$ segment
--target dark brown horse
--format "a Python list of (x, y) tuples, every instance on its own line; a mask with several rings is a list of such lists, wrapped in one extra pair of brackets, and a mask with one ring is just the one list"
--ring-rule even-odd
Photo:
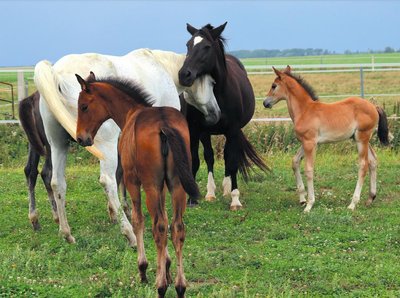
[(28, 97), (20, 101), (19, 106), (19, 118), (22, 126), (28, 138), (29, 144), (29, 148), (28, 159), (24, 170), (27, 182), (29, 193), (29, 218), (34, 230), (40, 230), (39, 217), (36, 207), (35, 189), (38, 173), (38, 167), (40, 156), (45, 156), (45, 161), (41, 171), (41, 176), (48, 194), (48, 198), (52, 208), (53, 219), (58, 223), (58, 218), (56, 202), (55, 202), (51, 185), (52, 164), (51, 161), (50, 147), (46, 137), (41, 116), (39, 110), (39, 104), (40, 96), (37, 91)]
[[(226, 141), (224, 150), (225, 170), (225, 177), (223, 181), (224, 195), (231, 195), (232, 201), (230, 207), (232, 211), (238, 209), (242, 206), (239, 200), (239, 191), (237, 185), (237, 174), (238, 170), (247, 178), (248, 170), (252, 163), (264, 170), (268, 168), (258, 155), (241, 130), (250, 120), (254, 114), (255, 102), (253, 90), (244, 67), (238, 59), (230, 55), (225, 54), (224, 39), (221, 35), (227, 23), (215, 28), (209, 24), (198, 30), (187, 23), (187, 30), (193, 36), (187, 43), (187, 57), (179, 73), (179, 82), (185, 86), (190, 86), (196, 78), (209, 73), (215, 79), (214, 93), (221, 111), (221, 117), (219, 122), (211, 126), (206, 125), (204, 117), (191, 106), (187, 106), (187, 118), (189, 126), (191, 139), (191, 150), (193, 161), (193, 173), (195, 177), (199, 167), (198, 149), (200, 140), (204, 147), (204, 155), (208, 169), (207, 200), (215, 200), (215, 185), (213, 175), (213, 169), (214, 159), (210, 136), (221, 134), (225, 135)], [(191, 198), (190, 202), (196, 205), (197, 201)]]
[(169, 269), (171, 261), (167, 249), (167, 240), (168, 220), (165, 207), (165, 184), (168, 188), (172, 197), (173, 216), (171, 228), (172, 241), (176, 252), (177, 264), (177, 276), (175, 282), (175, 287), (179, 297), (183, 297), (186, 289), (186, 281), (184, 276), (182, 252), (185, 235), (183, 216), (186, 206), (186, 192), (193, 197), (199, 197), (199, 191), (191, 173), (190, 138), (186, 120), (178, 110), (170, 107), (151, 107), (152, 99), (139, 87), (131, 82), (112, 79), (96, 80), (92, 72), (88, 80), (84, 81), (80, 76), (76, 75), (82, 89), (78, 101), (78, 121), (76, 134), (78, 143), (84, 146), (92, 146), (94, 138), (100, 126), (108, 119), (112, 118), (122, 130), (119, 145), (124, 181), (132, 200), (132, 224), (137, 238), (138, 258), (138, 265), (142, 282), (147, 281), (146, 272), (148, 264), (145, 254), (143, 238), (144, 226), (144, 218), (141, 207), (140, 189), (142, 185), (146, 195), (146, 204), (152, 219), (152, 230), (157, 249), (157, 273), (156, 284), (160, 298), (164, 296), (171, 280)]

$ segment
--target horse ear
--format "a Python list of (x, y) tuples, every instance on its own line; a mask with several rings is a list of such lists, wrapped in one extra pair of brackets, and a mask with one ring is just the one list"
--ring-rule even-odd
[(193, 36), (198, 30), (199, 32), (199, 30), (192, 26), (188, 23), (187, 24), (187, 31)]
[(76, 76), (78, 81), (81, 86), (81, 90), (87, 92), (89, 92), (88, 84), (82, 77), (77, 74), (74, 75)]
[(279, 79), (281, 78), (281, 74), (282, 74), (280, 71), (273, 67), (272, 67), (275, 73)]
[(291, 74), (291, 68), (288, 64), (287, 66), (283, 72), (287, 74)]
[(90, 70), (90, 74), (87, 79), (89, 81), (95, 81), (96, 79), (95, 74), (91, 71)]
[(218, 38), (224, 30), (227, 23), (226, 21), (225, 23), (216, 28), (212, 29), (211, 34), (211, 35), (213, 38), (214, 39)]

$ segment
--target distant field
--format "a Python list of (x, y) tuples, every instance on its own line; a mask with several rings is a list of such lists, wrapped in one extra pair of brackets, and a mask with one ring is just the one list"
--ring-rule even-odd
[(334, 55), (312, 56), (292, 57), (283, 57), (261, 58), (249, 58), (241, 59), (245, 66), (262, 65), (272, 66), (275, 65), (280, 65), (295, 64), (299, 65), (318, 64), (346, 64), (369, 63), (400, 63), (400, 53), (382, 53), (380, 54), (354, 54), (346, 55), (342, 54)]
[[(365, 54), (335, 55), (292, 57), (260, 58), (254, 58), (242, 59), (245, 66), (264, 65), (263, 69), (271, 69), (270, 66), (285, 65), (340, 64), (370, 63), (373, 61), (376, 63), (400, 63), (400, 53), (383, 53), (381, 54)], [(360, 95), (360, 76), (359, 72), (341, 72), (337, 73), (308, 73), (303, 75), (306, 79), (314, 88), (323, 101), (335, 101), (343, 98), (347, 95)], [(364, 87), (365, 97), (368, 98), (375, 96), (380, 104), (384, 104), (386, 109), (389, 114), (397, 114), (396, 109), (400, 100), (400, 70), (387, 72), (376, 71), (372, 72), (364, 72)], [(274, 78), (273, 74), (249, 75), (257, 99), (255, 117), (270, 117), (274, 116), (287, 117), (288, 115), (285, 103), (280, 103), (272, 110), (266, 110), (263, 108), (261, 98), (265, 97)], [(16, 72), (0, 72), (0, 82), (10, 82), (16, 85)], [(0, 101), (0, 119), (10, 119), (11, 105)], [(33, 72), (26, 72), (25, 77), (28, 84), (28, 93), (30, 94), (35, 91), (35, 87), (33, 83)], [(0, 85), (0, 98), (10, 98), (10, 94), (7, 88)]]

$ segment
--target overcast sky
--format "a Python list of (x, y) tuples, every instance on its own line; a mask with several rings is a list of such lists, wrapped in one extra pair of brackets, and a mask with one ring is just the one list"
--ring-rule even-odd
[(181, 53), (186, 51), (185, 45), (189, 35), (186, 30), (186, 22), (198, 28), (208, 23), (216, 26), (228, 21), (224, 34), (228, 41), (228, 51), (248, 49), (320, 48), (338, 52), (348, 50), (357, 51), (378, 50), (390, 46), (396, 49), (400, 49), (400, 1), (163, 1), (34, 1), (8, 1), (0, 0), (0, 16), (1, 35), (0, 48), (0, 66), (24, 66), (33, 65), (44, 58), (53, 62), (67, 54), (74, 53), (95, 52), (116, 55), (122, 55), (134, 49), (146, 47), (156, 49), (169, 50)]

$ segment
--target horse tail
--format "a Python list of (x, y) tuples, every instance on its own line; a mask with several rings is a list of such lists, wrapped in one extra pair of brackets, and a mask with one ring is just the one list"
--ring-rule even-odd
[[(37, 88), (42, 97), (46, 102), (50, 110), (57, 120), (72, 137), (76, 140), (76, 126), (77, 126), (75, 117), (71, 114), (64, 104), (66, 101), (59, 90), (61, 89), (60, 81), (51, 64), (49, 61), (43, 60), (36, 64), (34, 72), (34, 81)], [(102, 154), (95, 146), (86, 147), (86, 149), (100, 159), (104, 158)]]
[(378, 126), (378, 130), (377, 134), (381, 144), (385, 145), (389, 145), (389, 134), (388, 121), (387, 116), (383, 108), (376, 106), (379, 116)]
[(34, 101), (36, 100), (35, 97), (37, 98), (41, 97), (37, 91), (19, 102), (19, 116), (20, 122), (27, 136), (29, 142), (35, 151), (42, 156), (46, 155), (46, 147), (42, 139), (41, 134), (38, 126), (41, 125), (36, 121), (35, 112), (35, 106)]
[(185, 145), (184, 140), (181, 134), (176, 129), (168, 127), (163, 127), (160, 132), (161, 144), (161, 151), (164, 158), (166, 158), (168, 154), (168, 148), (171, 148), (175, 168), (183, 188), (190, 197), (195, 198), (200, 198), (200, 193), (197, 185), (192, 174), (191, 166)]
[(241, 129), (239, 132), (239, 140), (238, 144), (240, 153), (238, 157), (239, 163), (239, 170), (245, 180), (247, 181), (249, 177), (249, 170), (253, 164), (255, 165), (263, 171), (271, 170), (264, 162), (251, 144), (247, 139)]

